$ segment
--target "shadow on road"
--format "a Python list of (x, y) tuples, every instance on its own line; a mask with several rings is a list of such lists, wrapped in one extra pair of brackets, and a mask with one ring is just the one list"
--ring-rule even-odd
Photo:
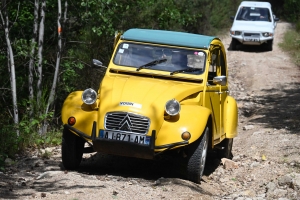
[[(295, 83), (291, 85), (278, 85), (278, 87), (266, 90), (262, 90), (265, 95), (259, 96), (255, 96), (255, 98), (250, 99), (254, 106), (240, 109), (243, 115), (250, 118), (255, 115), (259, 116), (249, 120), (251, 121), (249, 122), (263, 124), (267, 128), (286, 129), (292, 134), (300, 134), (300, 83)], [(300, 81), (300, 76), (298, 77)]]
[[(83, 160), (78, 171), (82, 173), (97, 175), (111, 175), (115, 176), (128, 177), (141, 178), (154, 181), (162, 177), (167, 178), (175, 178), (186, 179), (185, 168), (186, 167), (184, 159), (180, 157), (165, 156), (160, 159), (156, 160), (150, 160), (127, 157), (115, 156), (109, 155), (105, 155), (100, 153), (96, 153), (89, 158)], [(208, 176), (215, 171), (215, 169), (220, 165), (220, 161), (213, 152), (208, 155), (204, 172), (204, 176)]]
[(252, 53), (259, 53), (268, 52), (268, 51), (265, 46), (264, 44), (260, 45), (238, 45), (236, 46), (236, 50), (232, 50), (230, 46), (226, 49), (229, 51), (240, 51)]

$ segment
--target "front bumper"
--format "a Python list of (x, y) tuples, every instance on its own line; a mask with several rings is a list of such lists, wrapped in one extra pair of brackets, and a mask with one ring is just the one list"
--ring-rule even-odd
[[(140, 158), (148, 159), (152, 159), (159, 154), (163, 152), (171, 149), (175, 147), (187, 145), (190, 143), (187, 141), (181, 141), (174, 143), (158, 146), (155, 145), (156, 136), (156, 132), (157, 131), (153, 130), (151, 135), (150, 144), (148, 146), (136, 143), (125, 142), (116, 140), (107, 139), (96, 137), (96, 121), (93, 124), (92, 132), (91, 136), (88, 135), (67, 124), (63, 126), (75, 133), (82, 138), (87, 141), (92, 141), (92, 144), (91, 144), (93, 151), (114, 155), (124, 156)], [(92, 151), (83, 151), (86, 153), (90, 153)]]
[(230, 34), (231, 37), (237, 40), (242, 44), (247, 45), (260, 45), (264, 43), (266, 43), (270, 40), (273, 40), (273, 36), (265, 37), (260, 33), (252, 33), (254, 34), (248, 33), (243, 33), (240, 35), (234, 35)]

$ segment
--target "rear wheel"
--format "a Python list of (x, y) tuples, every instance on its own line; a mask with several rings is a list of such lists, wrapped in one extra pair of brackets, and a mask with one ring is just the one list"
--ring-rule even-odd
[(233, 138), (226, 138), (219, 144), (217, 145), (221, 148), (218, 149), (218, 157), (221, 158), (226, 158), (231, 159), (233, 158), (232, 149), (233, 142)]
[(188, 156), (187, 171), (187, 179), (196, 183), (200, 183), (201, 179), (202, 176), (204, 171), (207, 154), (208, 149), (209, 137), (209, 129), (207, 125), (201, 137), (196, 141), (190, 145), (189, 150)]
[(63, 132), (62, 143), (62, 162), (65, 168), (65, 169), (72, 170), (77, 169), (79, 166), (81, 162), (83, 154), (84, 145), (85, 141), (81, 138), (74, 134), (70, 131), (68, 129), (64, 128)]

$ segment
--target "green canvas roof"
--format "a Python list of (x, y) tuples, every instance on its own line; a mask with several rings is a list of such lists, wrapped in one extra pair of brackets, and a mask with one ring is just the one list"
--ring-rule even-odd
[(129, 29), (122, 35), (121, 39), (125, 40), (129, 40), (143, 42), (154, 43), (171, 45), (178, 46), (182, 46), (208, 49), (212, 40), (216, 38), (217, 37), (188, 33), (162, 30), (142, 29)]

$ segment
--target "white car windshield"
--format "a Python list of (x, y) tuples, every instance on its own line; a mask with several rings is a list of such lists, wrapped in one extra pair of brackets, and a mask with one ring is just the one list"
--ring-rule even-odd
[(254, 21), (264, 21), (271, 22), (271, 17), (270, 12), (268, 8), (254, 7), (240, 7), (238, 14), (236, 18), (236, 20)]
[(204, 72), (205, 60), (206, 55), (204, 51), (198, 50), (193, 50), (187, 49), (166, 47), (133, 43), (126, 42), (119, 44), (116, 55), (113, 60), (114, 64), (129, 67), (135, 67), (139, 71), (145, 69), (158, 70), (172, 72), (176, 71), (181, 73), (196, 74), (201, 74)]

